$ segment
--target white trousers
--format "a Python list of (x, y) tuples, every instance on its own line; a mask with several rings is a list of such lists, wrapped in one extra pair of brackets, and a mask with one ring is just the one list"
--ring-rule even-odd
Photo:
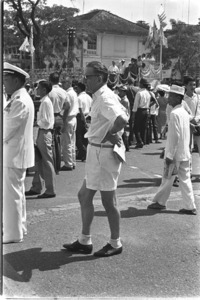
[(3, 229), (3, 242), (10, 241), (14, 241), (18, 240), (23, 239), (23, 233), (27, 231), (26, 224), (26, 207), (25, 188), (24, 184), (26, 173), (26, 169), (7, 168), (5, 166), (3, 169)]
[(61, 136), (61, 141), (62, 149), (63, 159), (65, 163), (65, 166), (70, 167), (72, 167), (76, 165), (76, 131), (77, 121), (76, 117), (72, 117), (71, 119), (70, 117), (66, 120), (65, 129)]
[[(190, 162), (188, 161), (180, 161), (182, 162), (177, 162), (176, 164), (178, 171), (179, 184), (181, 191), (183, 203), (183, 208), (188, 209), (186, 210), (191, 210), (196, 208), (191, 180), (190, 175)], [(154, 197), (153, 202), (157, 202), (162, 205), (165, 205), (170, 195), (175, 176), (173, 176), (169, 179), (165, 179), (163, 176), (161, 184), (155, 196)]]

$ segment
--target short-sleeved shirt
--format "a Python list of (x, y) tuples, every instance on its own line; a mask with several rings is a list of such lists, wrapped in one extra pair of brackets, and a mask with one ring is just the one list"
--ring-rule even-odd
[(184, 100), (187, 104), (189, 107), (192, 113), (192, 116), (195, 117), (196, 121), (200, 121), (200, 96), (195, 93), (194, 93), (192, 97), (189, 97), (189, 96), (185, 94), (184, 96)]
[(90, 111), (92, 103), (92, 99), (87, 93), (83, 91), (84, 92), (81, 92), (78, 96), (78, 100), (79, 108), (81, 108), (84, 115), (88, 115)]
[[(93, 94), (93, 103), (92, 103), (90, 115), (91, 115), (91, 123), (87, 133), (86, 132), (85, 136), (90, 142), (97, 143), (99, 144), (113, 125), (117, 117), (121, 115), (126, 115), (123, 107), (119, 101), (117, 95), (106, 86), (108, 85), (103, 85), (98, 91)], [(110, 144), (110, 142), (106, 142), (106, 144)]]
[(51, 99), (53, 105), (54, 111), (54, 113), (61, 113), (63, 108), (63, 105), (65, 101), (66, 97), (66, 91), (63, 89), (58, 85), (53, 85), (52, 90), (49, 94), (49, 98)]
[(150, 102), (151, 96), (148, 90), (144, 89), (139, 90), (136, 94), (134, 103), (133, 108), (133, 112), (135, 112), (139, 109), (137, 108), (144, 108), (148, 109), (150, 105)]
[(38, 126), (42, 129), (53, 129), (54, 121), (54, 114), (53, 105), (49, 97), (48, 96), (44, 96), (40, 101), (41, 102), (38, 113), (37, 114), (37, 122)]

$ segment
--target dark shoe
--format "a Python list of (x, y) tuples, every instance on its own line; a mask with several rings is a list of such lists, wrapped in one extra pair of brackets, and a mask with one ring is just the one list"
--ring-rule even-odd
[(159, 144), (163, 142), (156, 140), (155, 143)]
[(37, 197), (37, 199), (50, 198), (56, 197), (56, 194), (50, 194), (44, 193), (40, 195)]
[(136, 149), (143, 148), (143, 144), (136, 144), (135, 148), (133, 149)]
[(25, 196), (31, 196), (37, 195), (41, 194), (32, 190), (30, 190), (25, 192)]
[(184, 214), (193, 215), (197, 215), (197, 210), (195, 209), (189, 210), (185, 209), (181, 209), (180, 208), (179, 213)]
[(77, 252), (85, 254), (91, 254), (93, 249), (93, 245), (92, 244), (90, 245), (84, 245), (80, 243), (79, 242), (78, 240), (70, 244), (64, 244), (63, 247), (69, 251), (72, 252)]
[(166, 206), (162, 205), (157, 202), (151, 204), (146, 208), (151, 209), (160, 209), (158, 210), (166, 209)]
[(63, 171), (71, 171), (76, 167), (68, 167), (64, 165), (60, 170)]
[(175, 187), (179, 187), (179, 180), (177, 176), (176, 176), (174, 180), (173, 185)]
[(74, 169), (77, 167), (74, 165), (73, 168)]
[(93, 254), (94, 256), (99, 257), (106, 257), (116, 255), (122, 253), (123, 246), (122, 248), (122, 246), (119, 248), (114, 248), (110, 245), (112, 244), (106, 243), (108, 244), (101, 249)]

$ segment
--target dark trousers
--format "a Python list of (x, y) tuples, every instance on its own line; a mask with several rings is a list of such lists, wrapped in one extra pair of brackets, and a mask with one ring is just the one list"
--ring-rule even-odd
[(58, 174), (61, 167), (61, 143), (60, 138), (61, 134), (60, 127), (56, 127), (55, 129), (54, 127), (53, 136), (53, 154), (54, 166), (56, 174)]
[(146, 144), (146, 134), (147, 126), (149, 111), (148, 109), (144, 109), (140, 108), (136, 111), (135, 115), (134, 126), (134, 128), (133, 128), (137, 144)]
[(157, 116), (155, 115), (150, 115), (150, 125), (151, 141), (149, 142), (152, 142), (152, 134), (153, 132), (153, 137), (155, 141), (158, 141), (158, 129), (157, 120)]
[(131, 109), (131, 111), (129, 121), (129, 138), (128, 136), (129, 145), (131, 145), (134, 140), (133, 134), (134, 136), (133, 126), (132, 113), (133, 115), (132, 111)]
[(87, 131), (86, 125), (84, 121), (81, 119), (81, 115), (79, 114), (77, 114), (77, 120), (76, 137), (76, 145), (78, 152), (77, 158), (78, 157), (80, 159), (85, 160), (86, 156), (86, 152), (88, 141), (84, 136)]

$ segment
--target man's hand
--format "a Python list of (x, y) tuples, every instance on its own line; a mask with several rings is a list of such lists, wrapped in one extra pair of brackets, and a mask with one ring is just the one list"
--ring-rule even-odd
[(110, 141), (113, 145), (118, 144), (116, 145), (120, 147), (122, 144), (122, 140), (121, 136), (116, 133), (117, 134), (111, 134), (109, 131), (104, 138), (101, 142), (101, 143), (105, 143), (106, 141)]

